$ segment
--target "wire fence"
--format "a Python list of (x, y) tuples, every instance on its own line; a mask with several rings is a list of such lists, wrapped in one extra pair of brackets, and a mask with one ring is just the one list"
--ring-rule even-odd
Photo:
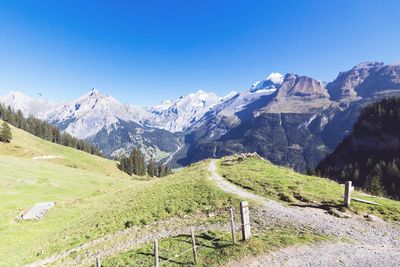
[[(176, 255), (173, 257), (163, 261), (163, 262), (160, 263), (160, 267), (161, 266), (170, 262), (175, 259), (179, 258), (184, 255), (191, 251), (193, 251), (193, 248), (191, 247), (180, 254)], [(227, 235), (230, 235), (230, 233), (225, 233), (213, 239), (207, 241), (210, 242), (211, 242), (219, 240), (223, 237)], [(207, 246), (205, 245), (200, 245), (196, 244), (196, 250), (198, 254), (202, 249), (207, 248)]]
[[(235, 225), (233, 215), (234, 217), (233, 207), (230, 207), (230, 218), (231, 222), (230, 227), (227, 231), (218, 236), (211, 239), (207, 239), (204, 243), (197, 243), (193, 240), (196, 240), (195, 236), (192, 235), (192, 246), (189, 248), (173, 256), (166, 259), (160, 259), (158, 256), (158, 244), (162, 242), (154, 241), (157, 242), (157, 248), (155, 246), (152, 256), (154, 260), (152, 264), (150, 263), (148, 258), (141, 258), (129, 264), (131, 266), (156, 266), (154, 267), (164, 266), (190, 253), (193, 253), (193, 263), (196, 264), (196, 259), (198, 254), (207, 248), (213, 248), (209, 245), (217, 241), (221, 241), (224, 237), (231, 236), (231, 241), (225, 240), (234, 246), (236, 238), (233, 236), (236, 236), (238, 230), (242, 229), (242, 239), (246, 240), (250, 237), (250, 219), (249, 215), (247, 202), (243, 202), (241, 202), (241, 212), (240, 211), (241, 218), (241, 222), (239, 225)], [(244, 236), (246, 231), (244, 230), (247, 226), (249, 230), (247, 233), (249, 236)], [(96, 266), (99, 267), (101, 266), (101, 262), (96, 260)], [(247, 213), (243, 212), (243, 208), (247, 208)], [(244, 218), (245, 214), (247, 214), (248, 218)], [(214, 248), (218, 250), (218, 246)], [(194, 231), (195, 227), (191, 229)], [(246, 203), (243, 206), (242, 203)], [(186, 241), (180, 241), (183, 242), (188, 242)]]

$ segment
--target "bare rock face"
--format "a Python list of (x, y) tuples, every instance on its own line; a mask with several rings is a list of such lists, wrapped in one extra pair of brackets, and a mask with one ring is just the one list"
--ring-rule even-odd
[(284, 79), (282, 85), (273, 101), (260, 111), (260, 113), (264, 112), (273, 113), (311, 113), (328, 107), (331, 103), (328, 92), (321, 82), (305, 76), (300, 76), (296, 74), (287, 74)]
[(361, 84), (356, 89), (358, 94), (363, 97), (366, 97), (371, 95), (384, 93), (389, 91), (396, 90), (400, 89), (400, 64), (393, 64), (389, 65), (386, 65), (382, 67), (371, 72), (367, 79)]
[(303, 97), (311, 99), (329, 97), (327, 90), (323, 87), (322, 83), (309, 77), (305, 76), (300, 76), (296, 74), (287, 74), (285, 77), (284, 82), (277, 96), (277, 100), (278, 99), (290, 97)]
[(327, 88), (331, 96), (331, 99), (335, 101), (351, 101), (377, 94), (387, 92), (387, 91), (400, 89), (400, 65), (398, 64), (384, 65), (384, 63), (378, 62), (368, 62), (364, 63), (361, 63), (352, 68), (351, 70), (339, 73), (338, 77), (332, 82), (327, 84)]
[(375, 69), (380, 69), (383, 65), (383, 63), (371, 62), (367, 62), (365, 63), (361, 63), (357, 65), (348, 71), (340, 72), (338, 76), (334, 81), (327, 84), (327, 88), (331, 96), (331, 99), (336, 101), (344, 99), (351, 100), (357, 99), (358, 95), (355, 89), (364, 82), (369, 76), (371, 72)]

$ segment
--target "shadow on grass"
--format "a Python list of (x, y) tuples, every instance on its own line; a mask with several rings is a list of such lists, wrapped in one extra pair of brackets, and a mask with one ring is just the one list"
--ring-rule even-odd
[[(183, 265), (188, 266), (186, 265), (190, 265), (194, 262), (188, 261), (184, 261), (172, 260), (171, 258), (167, 258), (162, 256), (159, 256), (159, 259), (163, 261), (167, 261), (168, 259), (168, 262), (173, 263), (179, 265)], [(138, 254), (145, 256), (148, 256), (154, 259), (154, 254), (152, 253), (139, 252)], [(161, 264), (164, 262), (160, 262)]]
[[(197, 249), (201, 247), (212, 249), (221, 249), (232, 245), (230, 241), (224, 240), (220, 238), (216, 238), (216, 236), (206, 233), (201, 233), (195, 236)], [(180, 257), (174, 258), (173, 256), (169, 258), (165, 257), (166, 256), (159, 255), (159, 259), (162, 261), (167, 261), (174, 264), (179, 265), (186, 266), (194, 264), (192, 261), (183, 260), (179, 260)], [(174, 237), (175, 242), (180, 242), (188, 244), (188, 248), (192, 247), (191, 246), (191, 235), (186, 234), (182, 234)], [(138, 252), (137, 254), (148, 257), (152, 259), (154, 258), (154, 253), (148, 252)], [(174, 251), (170, 251), (172, 255)], [(175, 253), (178, 254), (180, 253)]]
[(326, 211), (330, 211), (333, 209), (341, 210), (345, 206), (342, 204), (337, 204), (330, 202), (323, 202), (320, 204), (307, 203), (303, 204), (290, 204), (290, 206), (292, 206), (304, 208), (314, 208), (321, 209)]
[[(196, 240), (196, 246), (200, 247), (205, 247), (215, 249), (219, 249), (227, 247), (231, 245), (231, 241), (222, 240), (221, 238), (217, 238), (214, 236), (206, 233), (202, 233), (200, 234), (195, 236)], [(183, 238), (185, 239), (180, 240), (180, 242), (184, 242), (190, 244), (191, 244), (191, 235), (179, 235), (176, 237)]]

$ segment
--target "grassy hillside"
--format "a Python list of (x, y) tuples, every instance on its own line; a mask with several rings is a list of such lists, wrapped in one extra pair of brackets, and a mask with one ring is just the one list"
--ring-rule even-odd
[[(276, 250), (283, 247), (306, 244), (311, 244), (315, 242), (331, 240), (331, 238), (307, 231), (283, 227), (285, 228), (263, 229), (246, 242), (238, 241), (237, 245), (232, 245), (231, 237), (229, 232), (213, 231), (201, 232), (196, 234), (196, 240), (198, 255), (198, 262), (196, 266), (222, 266), (231, 261), (262, 254)], [(190, 266), (193, 262), (193, 257), (191, 249), (191, 239), (190, 235), (181, 235), (170, 237), (159, 241), (160, 266)], [(108, 267), (120, 267), (124, 266), (141, 267), (145, 267), (152, 266), (154, 259), (154, 246), (153, 242), (149, 242), (140, 248), (109, 258), (102, 262), (102, 265)], [(176, 257), (177, 254), (181, 256)]]
[[(199, 215), (214, 213), (216, 217), (206, 219), (210, 221), (221, 220), (217, 211), (238, 203), (239, 199), (221, 191), (208, 178), (208, 161), (199, 162), (165, 178), (143, 181), (131, 179), (117, 169), (115, 162), (45, 141), (12, 127), (14, 138), (11, 144), (0, 144), (0, 227), (0, 266), (19, 266), (51, 256), (104, 236), (120, 232), (132, 226), (143, 226), (173, 218), (174, 223), (180, 226), (184, 223), (196, 224)], [(329, 180), (298, 174), (286, 168), (278, 167), (258, 158), (247, 158), (241, 161), (219, 160), (219, 171), (230, 181), (266, 197), (290, 203), (294, 202), (336, 206), (340, 205), (343, 188), (338, 184)], [(220, 253), (229, 253), (233, 249), (233, 257), (239, 257), (268, 251), (271, 246), (283, 246), (319, 240), (325, 238), (308, 232), (292, 232), (294, 229), (268, 229), (252, 242), (236, 248), (225, 248), (216, 244)], [(358, 212), (371, 211), (387, 219), (399, 220), (400, 206), (398, 202), (382, 199), (373, 200), (384, 204), (378, 207), (355, 203), (352, 207)], [(17, 219), (22, 209), (43, 201), (55, 201), (57, 205), (46, 214), (43, 220), (29, 221), (21, 221)], [(129, 261), (152, 247), (148, 246), (104, 260), (111, 265)], [(219, 257), (214, 250), (210, 250), (201, 257), (210, 258), (209, 265), (228, 261), (230, 256)], [(91, 251), (83, 250), (70, 255), (66, 261), (85, 256), (85, 252), (96, 253), (95, 248)], [(177, 248), (183, 244), (176, 242), (177, 236), (163, 240)], [(138, 227), (139, 231), (150, 231), (145, 227)], [(190, 222), (180, 218), (190, 218)], [(146, 261), (151, 258), (143, 257)], [(167, 250), (167, 254), (174, 252)]]
[[(257, 157), (244, 158), (240, 160), (234, 157), (226, 157), (219, 161), (219, 172), (228, 180), (248, 190), (256, 193), (265, 197), (289, 203), (306, 204), (310, 204), (333, 211), (335, 209), (342, 209), (344, 187), (340, 184), (328, 179), (313, 176), (309, 176), (297, 173), (290, 169), (274, 165), (269, 162)], [(350, 208), (357, 213), (372, 213), (381, 217), (384, 219), (396, 221), (400, 220), (400, 202), (383, 198), (373, 198), (365, 196), (362, 192), (357, 191), (353, 191), (352, 196), (367, 200), (373, 201), (381, 204), (381, 206), (365, 204), (353, 201)]]
[[(41, 140), (20, 130), (13, 128), (14, 140), (9, 144), (1, 144), (0, 151), (0, 227), (1, 234), (0, 251), (0, 266), (19, 266), (57, 253), (107, 234), (111, 234), (124, 229), (128, 226), (145, 225), (158, 220), (220, 209), (237, 200), (217, 190), (207, 179), (206, 162), (197, 164), (167, 178), (141, 182), (130, 179), (115, 167), (115, 162)], [(32, 221), (21, 221), (16, 218), (22, 209), (43, 201), (56, 201), (56, 205), (42, 220)], [(59, 158), (46, 160), (33, 158), (47, 155), (62, 156)]]
[(10, 125), (12, 131), (13, 139), (10, 144), (0, 143), (0, 155), (16, 157), (20, 158), (33, 159), (37, 161), (47, 161), (68, 167), (97, 172), (106, 175), (122, 177), (128, 177), (118, 169), (115, 162), (96, 156), (68, 147), (49, 142), (32, 135), (20, 129), (14, 127)]

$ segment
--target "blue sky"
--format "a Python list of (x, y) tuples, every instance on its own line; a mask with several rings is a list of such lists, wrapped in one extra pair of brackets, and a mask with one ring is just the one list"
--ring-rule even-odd
[(362, 61), (382, 61), (389, 63), (400, 61), (400, 1), (341, 0), (329, 1), (321, 0), (285, 1), (219, 0), (73, 1), (0, 1), (0, 96), (13, 89), (35, 96), (42, 93), (45, 98), (56, 100), (71, 100), (85, 93), (94, 87), (125, 102), (146, 106), (154, 104), (166, 98), (175, 98), (199, 89), (225, 95), (230, 91), (246, 89), (254, 82), (265, 77), (271, 72), (294, 72), (327, 81), (333, 80), (339, 71), (348, 69)]

